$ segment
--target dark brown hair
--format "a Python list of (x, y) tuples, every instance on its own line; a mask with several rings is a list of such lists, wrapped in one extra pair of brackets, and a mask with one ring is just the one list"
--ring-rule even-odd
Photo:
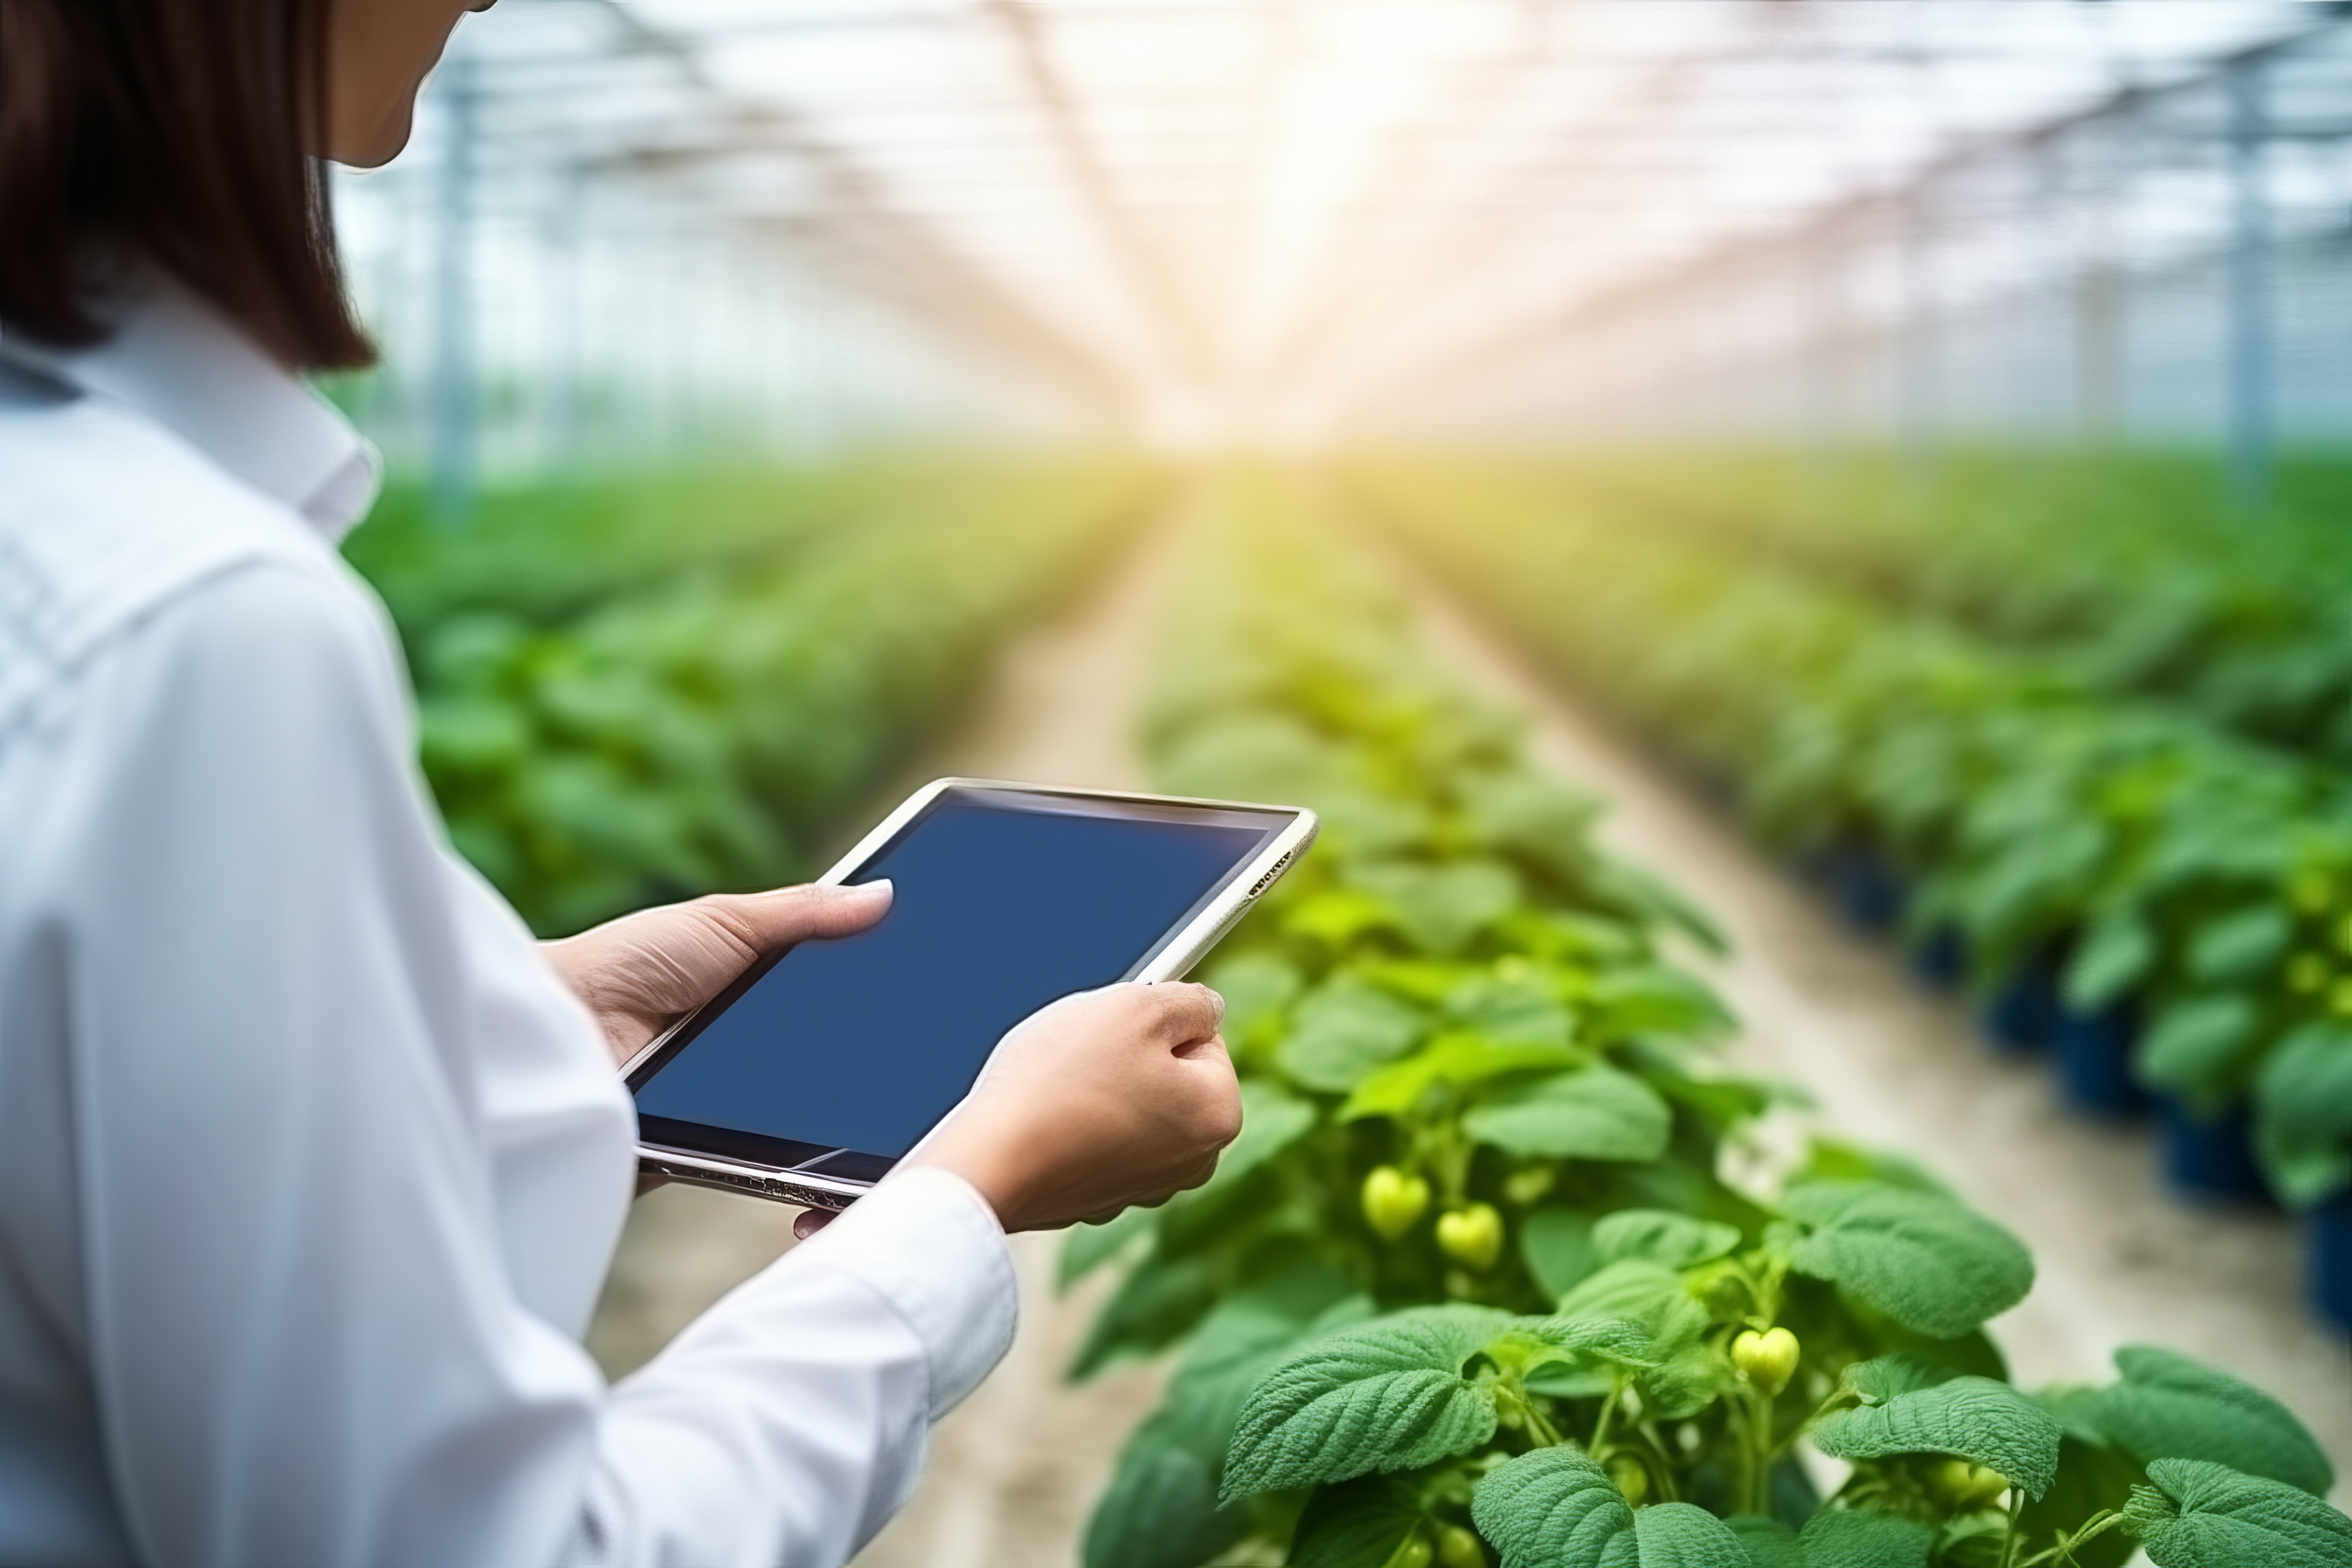
[(289, 368), (348, 368), (373, 363), (373, 352), (344, 294), (322, 170), (310, 153), (323, 126), (326, 0), (0, 0), (0, 317), (14, 330), (66, 347), (100, 342), (107, 328), (89, 300), (94, 258), (131, 255), (152, 258), (219, 307)]

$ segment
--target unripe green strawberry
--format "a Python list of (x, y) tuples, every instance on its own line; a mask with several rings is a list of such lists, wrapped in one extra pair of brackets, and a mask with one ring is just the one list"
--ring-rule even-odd
[(1459, 1525), (1451, 1525), (1443, 1528), (1438, 1539), (1436, 1556), (1440, 1568), (1488, 1568), (1484, 1546), (1475, 1532)]
[(1928, 1472), (1928, 1489), (1937, 1501), (1952, 1512), (1972, 1512), (1992, 1505), (2011, 1487), (2008, 1479), (1996, 1471), (1955, 1457), (1941, 1461)]
[(1768, 1395), (1776, 1395), (1785, 1389), (1798, 1366), (1801, 1352), (1800, 1342), (1786, 1327), (1775, 1327), (1762, 1332), (1744, 1331), (1735, 1338), (1730, 1348), (1731, 1360), (1746, 1380)]
[(1556, 1183), (1556, 1171), (1551, 1166), (1538, 1165), (1515, 1172), (1505, 1179), (1503, 1188), (1505, 1198), (1515, 1205), (1527, 1206), (1545, 1196)]
[(1471, 1269), (1482, 1271), (1491, 1267), (1500, 1253), (1505, 1235), (1501, 1216), (1491, 1205), (1481, 1203), (1440, 1215), (1436, 1227), (1437, 1240), (1445, 1253)]
[(2290, 882), (2290, 899), (2296, 909), (2306, 915), (2316, 916), (2325, 912), (2335, 902), (2335, 889), (2332, 879), (2325, 872), (2315, 868), (2298, 872)]
[(1395, 1240), (1410, 1230), (1426, 1209), (1431, 1200), (1431, 1189), (1426, 1180), (1385, 1164), (1374, 1168), (1365, 1178), (1360, 1195), (1363, 1214), (1373, 1229), (1387, 1239)]
[(1649, 1491), (1649, 1479), (1646, 1469), (1640, 1461), (1628, 1455), (1621, 1454), (1610, 1461), (1606, 1467), (1607, 1472), (1629, 1505), (1639, 1506)]
[(1430, 1568), (1434, 1553), (1431, 1542), (1417, 1530), (1392, 1552), (1383, 1568)]

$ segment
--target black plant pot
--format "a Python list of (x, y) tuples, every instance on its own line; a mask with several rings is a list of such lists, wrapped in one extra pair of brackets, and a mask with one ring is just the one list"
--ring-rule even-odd
[(2053, 1042), (2062, 1008), (2056, 968), (2044, 956), (2035, 955), (2025, 960), (2006, 977), (1980, 1009), (1980, 1024), (1988, 1039), (1995, 1047), (2011, 1053), (2037, 1050)]
[(2341, 1193), (2312, 1213), (2307, 1222), (2308, 1275), (2313, 1302), (2323, 1317), (2336, 1328), (2352, 1332), (2352, 1192)]
[(1723, 816), (1736, 818), (1742, 815), (1744, 795), (1738, 775), (1723, 767), (1706, 762), (1685, 761), (1682, 769), (1689, 791), (1706, 807)]
[(1967, 972), (1967, 946), (1965, 938), (1956, 930), (1948, 926), (1940, 926), (1910, 950), (1912, 969), (1924, 982), (1947, 989), (1958, 985)]
[(2271, 1195), (2252, 1151), (2249, 1110), (2242, 1100), (2218, 1111), (2202, 1112), (2169, 1095), (2157, 1098), (2161, 1131), (2160, 1151), (2164, 1173), (2173, 1185), (2187, 1194), (2205, 1197), (2268, 1202)]
[(2062, 1007), (2057, 1017), (2055, 1042), (2058, 1070), (2064, 1097), (2072, 1107), (2095, 1116), (2109, 1118), (2132, 1116), (2147, 1110), (2149, 1099), (2132, 1076), (2131, 1060), (2138, 1031), (2135, 1012), (2126, 1004), (2090, 1013)]
[(1845, 921), (1861, 931), (1876, 932), (1889, 930), (1900, 917), (1908, 895), (1903, 880), (1876, 848), (1861, 840), (1843, 840), (1831, 851), (1827, 866), (1829, 895)]

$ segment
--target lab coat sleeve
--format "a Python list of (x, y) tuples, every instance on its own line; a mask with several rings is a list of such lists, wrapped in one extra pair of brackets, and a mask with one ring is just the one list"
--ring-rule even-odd
[[(496, 1180), (465, 995), (482, 928), (454, 915), (452, 876), (409, 761), (410, 728), (394, 654), (363, 595), (323, 561), (242, 567), (158, 612), (84, 676), (85, 768), (60, 775), (82, 807), (71, 905), (59, 925), (73, 1017), (73, 1194), (81, 1244), (84, 1347), (122, 1513), (139, 1553), (157, 1568), (461, 1568), (554, 1563), (837, 1564), (905, 1496), (930, 1418), (982, 1376), (1010, 1341), (1014, 1292), (1002, 1237), (975, 1194), (945, 1173), (908, 1173), (724, 1300), (646, 1371), (610, 1391), (574, 1340), (520, 1305), (499, 1240)], [(629, 1181), (627, 1138), (616, 1129), (611, 1181)], [(583, 1194), (592, 1215), (619, 1213), (616, 1191)]]
[[(958, 1177), (932, 1168), (894, 1175), (816, 1237), (733, 1292), (641, 1372), (617, 1386), (602, 1432), (583, 1562), (837, 1564), (871, 1537), (904, 1502), (916, 1477), (927, 1426), (968, 1394), (1005, 1352), (1013, 1329), (1014, 1281), (1000, 1229), (982, 1198)], [(751, 1498), (769, 1509), (761, 1527), (775, 1546), (769, 1556), (744, 1556), (729, 1540)], [(764, 1400), (728, 1400), (725, 1392), (751, 1386), (771, 1391)]]

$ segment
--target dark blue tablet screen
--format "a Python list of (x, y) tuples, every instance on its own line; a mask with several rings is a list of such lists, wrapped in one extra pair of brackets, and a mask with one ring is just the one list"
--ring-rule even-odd
[(1216, 813), (1203, 820), (1160, 820), (1003, 804), (1001, 794), (951, 789), (851, 879), (893, 881), (893, 906), (877, 926), (851, 937), (796, 946), (637, 1089), (640, 1115), (893, 1158), (904, 1153), (967, 1092), (994, 1044), (1019, 1021), (1060, 996), (1121, 980), (1289, 819), (1273, 814)]

